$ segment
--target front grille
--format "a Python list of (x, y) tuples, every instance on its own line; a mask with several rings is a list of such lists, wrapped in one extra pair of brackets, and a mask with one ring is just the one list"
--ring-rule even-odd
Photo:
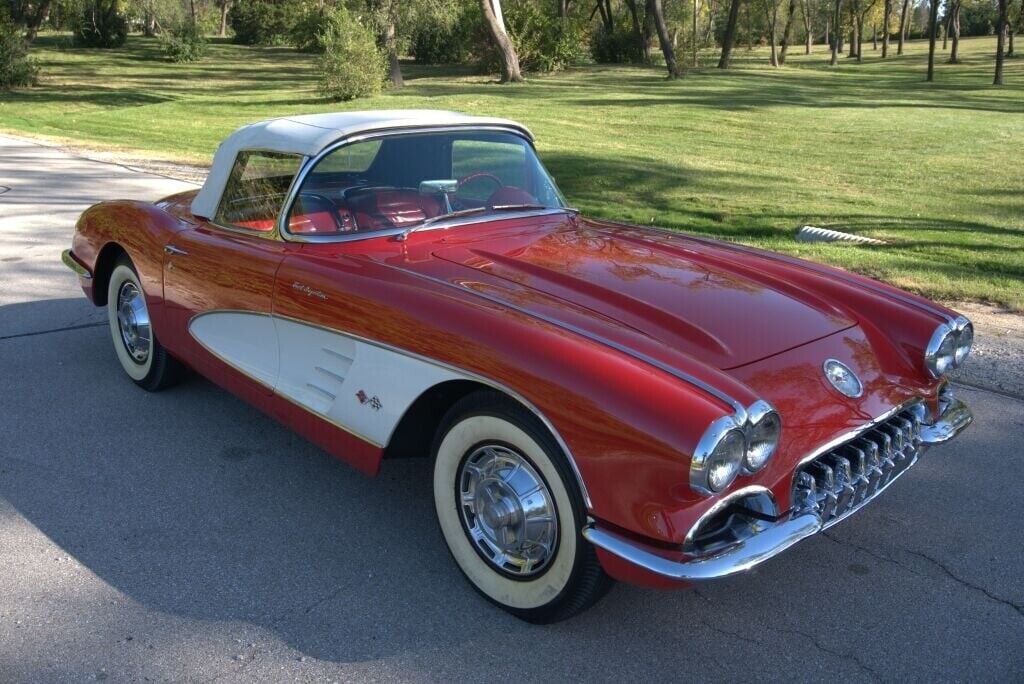
[(795, 515), (813, 512), (820, 516), (824, 526), (834, 524), (869, 501), (917, 461), (920, 451), (921, 416), (918, 405), (905, 407), (846, 441), (800, 465), (794, 475), (792, 503)]

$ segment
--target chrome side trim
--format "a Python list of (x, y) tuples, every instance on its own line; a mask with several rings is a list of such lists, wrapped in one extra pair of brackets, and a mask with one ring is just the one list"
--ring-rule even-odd
[(77, 274), (81, 279), (89, 280), (93, 277), (91, 272), (75, 258), (71, 250), (69, 249), (63, 251), (61, 257), (62, 261), (66, 266)]
[(522, 314), (585, 338), (604, 346), (615, 350), (660, 370), (705, 392), (733, 409), (737, 423), (742, 426), (747, 420), (747, 409), (743, 404), (726, 393), (695, 377), (645, 354), (597, 334), (587, 331), (572, 324), (538, 313), (491, 295), (460, 287), (452, 282), (417, 272), (404, 270), (389, 264), (380, 265), (447, 287), (453, 288)]
[[(512, 388), (486, 377), (450, 364), (433, 359), (399, 347), (333, 328), (312, 323), (294, 317), (250, 311), (225, 309), (203, 312), (192, 317), (189, 323), (202, 316), (214, 313), (237, 313), (266, 316), (272, 319), (287, 320), (340, 335), (446, 369), (465, 378), (479, 383), (504, 393), (520, 403), (537, 417), (554, 438), (568, 460), (588, 512), (593, 509), (593, 504), (574, 455), (567, 444), (553, 424), (534, 404)], [(393, 435), (393, 430), (385, 443), (381, 444), (326, 416), (296, 402), (284, 395), (277, 393), (275, 389), (216, 352), (192, 335), (193, 339), (210, 354), (234, 370), (273, 392), (277, 396), (346, 432), (380, 449), (386, 448)], [(352, 360), (326, 347), (324, 351), (345, 360)]]
[(679, 581), (704, 581), (723, 578), (745, 572), (785, 551), (798, 542), (820, 531), (822, 522), (815, 515), (803, 515), (780, 523), (750, 538), (743, 543), (708, 557), (685, 562), (673, 561), (639, 547), (626, 538), (615, 533), (590, 525), (583, 529), (582, 535), (591, 543), (635, 565), (660, 576)]

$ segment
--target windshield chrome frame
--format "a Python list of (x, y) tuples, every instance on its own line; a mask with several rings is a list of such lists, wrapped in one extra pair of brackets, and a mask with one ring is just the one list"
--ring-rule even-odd
[[(410, 126), (347, 136), (338, 139), (326, 146), (315, 156), (306, 156), (288, 191), (277, 221), (277, 233), (284, 241), (300, 243), (336, 243), (384, 237), (400, 236), (417, 225), (399, 227), (360, 233), (332, 235), (292, 235), (287, 228), (287, 218), (308, 175), (323, 158), (342, 147), (367, 140), (409, 134), (476, 131), (509, 133), (525, 141), (536, 154), (535, 142), (522, 130), (511, 126), (468, 124), (442, 126)], [(558, 213), (577, 213), (575, 209), (566, 206), (496, 214), (490, 213), (479, 216), (463, 216), (435, 222), (415, 232), (425, 232), (476, 223)], [(565, 202), (562, 194), (555, 186), (559, 199)]]

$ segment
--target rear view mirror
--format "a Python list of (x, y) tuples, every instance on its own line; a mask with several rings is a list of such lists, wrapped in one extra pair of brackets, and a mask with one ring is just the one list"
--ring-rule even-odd
[(447, 195), (455, 192), (458, 188), (458, 181), (455, 179), (441, 179), (437, 180), (426, 180), (421, 182), (419, 186), (419, 194), (430, 195), (442, 193)]

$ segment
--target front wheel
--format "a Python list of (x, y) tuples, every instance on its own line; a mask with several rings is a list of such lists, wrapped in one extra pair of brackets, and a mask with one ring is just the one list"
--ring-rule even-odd
[(115, 351), (123, 369), (136, 384), (149, 391), (157, 391), (173, 384), (181, 377), (183, 370), (179, 362), (169, 355), (154, 334), (145, 295), (139, 278), (130, 260), (124, 257), (116, 263), (109, 279), (107, 301), (108, 321)]
[(434, 447), (434, 499), (441, 531), (457, 565), (475, 589), (501, 608), (531, 623), (549, 623), (566, 619), (590, 607), (606, 593), (613, 583), (601, 567), (592, 546), (579, 533), (585, 522), (585, 508), (572, 471), (561, 449), (535, 416), (496, 391), (479, 391), (459, 401), (447, 414)]

